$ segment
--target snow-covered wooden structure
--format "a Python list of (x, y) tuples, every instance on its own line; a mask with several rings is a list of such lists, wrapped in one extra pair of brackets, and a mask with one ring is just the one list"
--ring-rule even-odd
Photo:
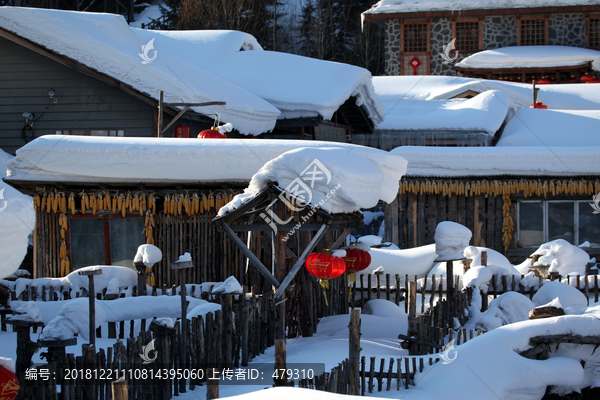
[[(267, 134), (269, 138), (312, 139), (345, 142), (352, 133), (370, 133), (383, 119), (383, 109), (373, 89), (370, 72), (358, 67), (263, 50), (252, 35), (235, 31), (150, 31), (129, 27), (121, 15), (76, 12), (31, 8), (6, 7), (0, 16), (0, 55), (4, 61), (0, 67), (0, 81), (5, 87), (0, 95), (3, 104), (0, 108), (0, 147), (11, 153), (33, 138), (46, 134), (147, 137), (157, 136), (159, 91), (164, 91), (164, 102), (170, 104), (196, 104), (208, 102), (224, 102), (225, 106), (191, 107), (178, 122), (189, 126), (191, 138), (211, 126), (216, 117), (233, 124), (232, 137)], [(165, 127), (184, 106), (165, 108)], [(25, 113), (35, 114), (26, 119)], [(174, 125), (166, 136), (171, 136)]]
[[(595, 0), (522, 0), (516, 1), (500, 0), (464, 1), (444, 0), (381, 0), (362, 14), (365, 21), (383, 25), (385, 37), (385, 75), (455, 75), (449, 61), (459, 61), (475, 52), (512, 46), (568, 46), (595, 49), (600, 49), (600, 6)], [(445, 51), (453, 38), (458, 55), (451, 51)]]

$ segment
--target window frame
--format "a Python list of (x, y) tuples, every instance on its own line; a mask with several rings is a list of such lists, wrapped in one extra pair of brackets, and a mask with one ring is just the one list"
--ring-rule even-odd
[(482, 51), (483, 47), (483, 18), (458, 18), (460, 19), (452, 18), (452, 37), (458, 39), (457, 31), (456, 26), (457, 23), (478, 23), (478, 49), (461, 49), (458, 43), (456, 45), (456, 49), (463, 54), (470, 54)]
[[(72, 219), (103, 219), (104, 253), (104, 265), (112, 265), (110, 225), (110, 219), (119, 219), (136, 218), (143, 219), (143, 216), (133, 214), (124, 216), (115, 214), (102, 214), (98, 213), (95, 215), (91, 214), (79, 215), (67, 215), (69, 230), (68, 235), (66, 235), (67, 248), (69, 260), (73, 259), (72, 255), (71, 240), (71, 230), (70, 228)], [(73, 271), (83, 267), (74, 268), (72, 265)], [(144, 237), (142, 233), (142, 237)]]
[[(521, 203), (535, 203), (542, 202), (543, 214), (543, 240), (541, 244), (549, 242), (548, 233), (548, 205), (551, 203), (573, 203), (574, 233), (574, 241), (573, 245), (578, 246), (580, 245), (579, 230), (579, 204), (584, 203), (589, 205), (589, 200), (539, 200), (531, 199), (529, 200), (519, 200), (517, 203), (517, 246), (520, 248), (532, 248), (539, 247), (539, 245), (527, 246), (521, 246), (520, 242), (521, 228), (520, 223)], [(590, 246), (596, 248), (600, 248), (600, 246)]]
[[(420, 20), (399, 20), (398, 22), (400, 26), (400, 41), (399, 46), (401, 52), (397, 53), (400, 69), (400, 75), (413, 75), (408, 73), (409, 71), (405, 67), (406, 60), (413, 57), (423, 57), (426, 64), (419, 67), (419, 68), (424, 67), (425, 75), (430, 75), (431, 71), (431, 19), (422, 19)], [(422, 24), (426, 26), (427, 39), (426, 40), (426, 51), (420, 51), (416, 52), (410, 51), (406, 51), (405, 46), (405, 29), (406, 25), (416, 25), (418, 24)]]
[(585, 19), (586, 17), (586, 35), (585, 44), (586, 48), (600, 50), (600, 30), (598, 31), (596, 39), (597, 46), (592, 46), (591, 39), (591, 24), (592, 20), (598, 20), (600, 25), (600, 14), (586, 14)]
[[(549, 45), (549, 25), (550, 15), (530, 15), (524, 16), (516, 15), (517, 25), (517, 46), (530, 46)], [(544, 44), (523, 44), (522, 31), (522, 21), (533, 21), (535, 20), (544, 20), (545, 29), (544, 30)]]

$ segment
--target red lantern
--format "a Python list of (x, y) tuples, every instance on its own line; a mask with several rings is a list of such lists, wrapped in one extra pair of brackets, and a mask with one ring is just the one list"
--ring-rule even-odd
[(581, 76), (580, 81), (582, 83), (586, 83), (591, 82), (594, 78), (593, 76), (586, 72), (587, 73), (583, 73), (585, 74)]
[(547, 109), (548, 107), (541, 102), (543, 101), (536, 101), (535, 107), (533, 104), (529, 106), (531, 107), (529, 108), (543, 109)]
[(572, 75), (568, 77), (567, 76), (566, 81), (568, 83), (573, 83), (577, 82), (577, 80), (574, 75)]
[(13, 372), (1, 366), (0, 367), (0, 400), (13, 400), (17, 395), (19, 391), (19, 384), (18, 380)]
[(343, 258), (339, 257), (334, 257), (331, 250), (325, 250), (309, 254), (305, 263), (306, 267), (310, 274), (325, 282), (331, 279), (341, 276), (346, 271), (346, 265)]
[(361, 250), (354, 247), (344, 248), (346, 252), (346, 256), (342, 258), (344, 259), (346, 266), (346, 271), (351, 274), (354, 274), (361, 271), (365, 269), (370, 265), (371, 261), (371, 256), (368, 251)]
[(207, 139), (227, 139), (226, 135), (219, 132), (217, 128), (213, 127), (210, 129), (205, 130), (201, 131), (198, 135), (198, 138)]
[(593, 79), (588, 82), (589, 83), (600, 83), (600, 79), (594, 77)]

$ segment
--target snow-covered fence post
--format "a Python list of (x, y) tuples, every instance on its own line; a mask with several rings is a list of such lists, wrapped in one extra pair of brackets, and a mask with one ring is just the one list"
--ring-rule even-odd
[[(184, 369), (187, 364), (187, 322), (186, 324), (187, 316), (186, 282), (185, 275), (185, 270), (189, 268), (193, 267), (193, 263), (190, 259), (189, 261), (178, 261), (171, 263), (171, 270), (179, 270), (180, 274), (180, 284), (181, 306), (181, 341), (180, 346), (181, 350), (180, 357), (181, 362), (180, 365)], [(181, 385), (180, 390), (181, 394), (186, 392), (185, 385)]]
[[(483, 294), (482, 292), (482, 306), (481, 310), (482, 312), (487, 310), (488, 308), (488, 297), (487, 293)], [(481, 265), (483, 266), (487, 266), (487, 251), (481, 251)]]
[(350, 314), (349, 335), (349, 364), (348, 395), (359, 395), (360, 379), (359, 371), (360, 353), (360, 337), (361, 335), (360, 330), (361, 324), (360, 313), (360, 309), (353, 309)]
[(83, 275), (88, 276), (89, 315), (89, 345), (95, 346), (96, 333), (95, 320), (95, 302), (96, 298), (94, 282), (94, 275), (102, 275), (102, 270), (99, 268), (95, 269), (90, 269), (78, 272), (79, 275)]
[(134, 266), (137, 272), (137, 295), (140, 296), (146, 295), (146, 284), (147, 280), (146, 271), (146, 267), (144, 263), (142, 262), (133, 262)]
[[(417, 281), (408, 282), (408, 291), (407, 295), (408, 305), (408, 329), (407, 336), (410, 338), (415, 338), (417, 334), (416, 315), (416, 297)], [(417, 344), (415, 340), (411, 340), (409, 347), (409, 355), (415, 355), (417, 348)]]

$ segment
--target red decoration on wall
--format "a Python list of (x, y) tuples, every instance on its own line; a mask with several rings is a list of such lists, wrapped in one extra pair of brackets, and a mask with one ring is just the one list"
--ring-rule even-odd
[(188, 126), (184, 125), (178, 125), (175, 127), (174, 136), (174, 137), (179, 138), (189, 138), (189, 135), (190, 129)]
[(413, 75), (417, 75), (417, 68), (422, 65), (421, 64), (420, 60), (416, 57), (414, 57), (409, 63), (413, 68)]

